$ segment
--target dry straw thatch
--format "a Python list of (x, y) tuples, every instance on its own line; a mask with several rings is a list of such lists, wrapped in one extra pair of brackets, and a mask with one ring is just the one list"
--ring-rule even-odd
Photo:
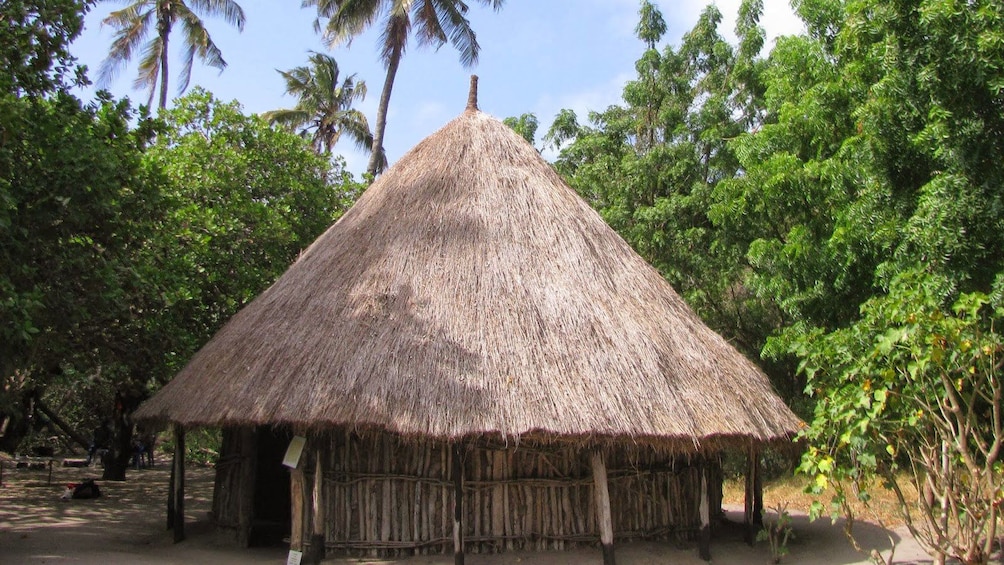
[(521, 137), (474, 106), (414, 147), (389, 170), (266, 291), (234, 316), (173, 380), (139, 410), (139, 418), (176, 422), (184, 426), (278, 424), (317, 428), (337, 426), (450, 439), (481, 434), (510, 439), (536, 437), (595, 440), (625, 438), (691, 451), (699, 444), (772, 441), (789, 437), (800, 423), (773, 391), (764, 373), (703, 323), (664, 279), (600, 218)]

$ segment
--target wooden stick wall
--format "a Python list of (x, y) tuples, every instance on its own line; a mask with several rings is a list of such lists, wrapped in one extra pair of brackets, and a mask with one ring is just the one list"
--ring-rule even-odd
[[(335, 551), (374, 556), (395, 556), (404, 554), (453, 553), (453, 482), (450, 475), (453, 458), (449, 443), (381, 434), (358, 435), (351, 432), (334, 432), (330, 437), (330, 448), (322, 451), (326, 547)], [(524, 442), (517, 446), (469, 445), (464, 451), (464, 544), (467, 553), (486, 553), (517, 549), (546, 550), (599, 542), (589, 451), (575, 444), (533, 445)], [(700, 529), (699, 503), (700, 479), (698, 462), (656, 454), (642, 446), (609, 450), (606, 455), (615, 544), (629, 539), (694, 538)], [(721, 473), (716, 459), (708, 465), (712, 508), (721, 508)], [(306, 484), (312, 484), (313, 462), (306, 462)], [(310, 512), (303, 510), (304, 528), (312, 528)]]

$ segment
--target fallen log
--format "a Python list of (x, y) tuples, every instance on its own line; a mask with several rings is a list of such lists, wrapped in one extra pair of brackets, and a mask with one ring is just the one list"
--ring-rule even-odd
[(89, 448), (90, 444), (89, 440), (74, 430), (60, 417), (55, 412), (51, 410), (38, 398), (35, 406), (45, 416), (61, 431), (85, 449)]

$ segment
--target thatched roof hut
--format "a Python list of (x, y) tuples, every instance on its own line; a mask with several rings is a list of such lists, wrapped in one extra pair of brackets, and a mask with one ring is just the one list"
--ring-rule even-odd
[(472, 102), (464, 113), (418, 144), (368, 188), (353, 207), (306, 250), (280, 279), (233, 317), (169, 384), (142, 406), (137, 416), (179, 425), (224, 427), (285, 426), (294, 430), (385, 434), (403, 442), (488, 443), (508, 450), (520, 445), (647, 446), (667, 456), (702, 454), (787, 440), (801, 424), (774, 392), (764, 373), (700, 320), (672, 288), (563, 181), (529, 144), (499, 121), (483, 113)]

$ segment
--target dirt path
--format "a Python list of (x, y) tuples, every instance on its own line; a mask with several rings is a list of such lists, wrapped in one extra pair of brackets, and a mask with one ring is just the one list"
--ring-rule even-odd
[[(25, 563), (190, 564), (286, 563), (286, 550), (278, 548), (244, 550), (219, 544), (207, 516), (212, 494), (212, 469), (189, 469), (186, 475), (186, 529), (188, 540), (175, 545), (164, 524), (168, 477), (167, 465), (150, 470), (131, 471), (125, 483), (98, 481), (103, 494), (100, 499), (64, 501), (58, 499), (66, 483), (100, 477), (100, 469), (53, 468), (52, 484), (47, 484), (47, 470), (10, 470), (6, 464), (0, 489), (0, 565)], [(832, 527), (827, 519), (809, 523), (804, 515), (794, 516), (795, 539), (789, 543), (790, 553), (782, 563), (818, 565), (850, 565), (869, 563), (865, 556), (855, 551), (844, 537), (839, 524)], [(615, 557), (620, 565), (700, 564), (695, 545), (666, 542), (618, 544)], [(466, 561), (469, 565), (586, 565), (603, 563), (599, 550), (587, 548), (564, 552), (527, 553), (520, 552), (498, 555), (468, 555)], [(769, 563), (769, 552), (764, 543), (751, 548), (736, 533), (712, 541), (713, 563), (742, 565)], [(890, 533), (897, 542), (896, 562), (906, 564), (932, 562), (902, 530)], [(324, 563), (398, 563), (410, 565), (452, 565), (452, 554), (393, 560), (328, 558)], [(861, 540), (871, 547), (889, 548), (890, 543), (885, 531), (869, 523), (856, 527)], [(739, 521), (740, 509), (729, 510), (729, 519)]]

